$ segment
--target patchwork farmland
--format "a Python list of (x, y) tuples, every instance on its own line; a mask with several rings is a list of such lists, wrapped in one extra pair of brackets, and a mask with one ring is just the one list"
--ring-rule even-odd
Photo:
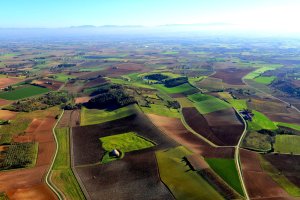
[(0, 57), (0, 199), (92, 199), (208, 199), (273, 200), (300, 199), (299, 159), (300, 115), (298, 108), (299, 103), (299, 59), (296, 53), (292, 56), (295, 62), (286, 60), (298, 46), (282, 42), (282, 47), (274, 48), (276, 44), (249, 39), (249, 45), (239, 41), (227, 41), (203, 38), (194, 40), (179, 38), (167, 42), (163, 39), (146, 36), (143, 40), (129, 39), (86, 40), (62, 43), (55, 41), (44, 43), (37, 41), (35, 46), (24, 48), (18, 42), (10, 48), (6, 45), (0, 43), (0, 50), (7, 52)]

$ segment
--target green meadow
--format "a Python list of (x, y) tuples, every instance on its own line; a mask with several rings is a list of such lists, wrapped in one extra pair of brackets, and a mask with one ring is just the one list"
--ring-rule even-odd
[(106, 163), (117, 159), (119, 158), (111, 157), (109, 156), (109, 152), (110, 152), (115, 149), (120, 150), (123, 158), (124, 154), (124, 153), (147, 148), (154, 146), (155, 146), (155, 144), (149, 140), (146, 139), (138, 135), (137, 133), (133, 132), (130, 132), (126, 133), (109, 136), (99, 138), (102, 144), (102, 147), (106, 152), (102, 159), (101, 163)]
[(192, 171), (188, 165), (183, 161), (183, 158), (188, 155), (193, 154), (183, 146), (180, 146), (175, 148), (164, 150), (157, 151), (156, 154), (159, 170), (160, 176), (162, 180), (170, 190), (176, 199), (194, 199), (217, 200), (224, 198), (204, 179), (195, 171)]
[(131, 105), (110, 111), (105, 109), (99, 110), (101, 109), (89, 109), (85, 107), (82, 107), (81, 112), (81, 126), (103, 123), (105, 122), (114, 120), (126, 117), (132, 115), (136, 112), (136, 105)]
[(234, 189), (240, 194), (242, 195), (244, 194), (243, 191), (240, 181), (238, 173), (236, 167), (234, 159), (214, 158), (209, 158), (205, 159), (212, 169), (225, 181)]
[(276, 135), (275, 139), (274, 150), (276, 152), (281, 153), (296, 154), (300, 154), (300, 136), (296, 135)]
[(0, 98), (8, 100), (17, 100), (30, 97), (33, 96), (38, 95), (49, 92), (50, 90), (47, 88), (40, 87), (38, 86), (30, 85), (26, 85), (17, 88), (11, 91), (3, 92), (0, 93)]

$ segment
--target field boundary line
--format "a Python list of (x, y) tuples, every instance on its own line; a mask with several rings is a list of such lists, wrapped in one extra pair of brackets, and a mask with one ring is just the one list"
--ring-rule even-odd
[(75, 177), (76, 178), (79, 185), (86, 199), (91, 199), (91, 198), (82, 181), (75, 168), (74, 161), (73, 150), (73, 146), (72, 127), (68, 128), (70, 129), (70, 135), (69, 133), (70, 141), (70, 150), (71, 156), (70, 154), (71, 160), (71, 169)]
[(46, 185), (47, 184), (51, 190), (55, 193), (59, 200), (67, 199), (66, 198), (64, 195), (55, 184), (52, 183), (51, 179), (52, 171), (55, 160), (57, 156), (59, 145), (58, 146), (58, 141), (56, 136), (55, 129), (57, 125), (61, 119), (64, 113), (64, 109), (61, 114), (55, 124), (53, 128), (52, 129), (52, 133), (53, 133), (56, 145), (56, 150), (52, 160), (51, 164), (45, 178)]

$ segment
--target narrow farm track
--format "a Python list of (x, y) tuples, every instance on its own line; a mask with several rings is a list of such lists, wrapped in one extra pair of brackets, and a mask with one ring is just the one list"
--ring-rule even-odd
[(244, 130), (240, 138), (236, 147), (235, 148), (235, 154), (234, 158), (236, 166), (237, 167), (239, 176), (244, 193), (246, 200), (248, 200), (250, 199), (246, 188), (242, 172), (241, 164), (240, 159), (240, 147), (245, 136), (247, 132), (247, 124), (243, 117), (241, 116), (237, 110), (235, 110), (238, 115), (239, 115), (243, 122), (244, 126)]
[[(235, 151), (234, 159), (238, 172), (238, 173), (241, 183), (244, 192), (245, 198), (247, 200), (249, 200), (250, 199), (246, 188), (242, 172), (241, 164), (240, 159), (240, 147), (245, 136), (247, 132), (247, 124), (243, 117), (241, 116), (237, 110), (233, 108), (235, 111), (239, 116), (241, 118), (244, 125), (244, 129), (242, 135), (241, 135), (237, 145), (235, 147), (234, 145)], [(195, 133), (196, 132), (192, 130), (185, 121), (184, 117), (181, 110), (180, 110), (182, 118), (181, 116), (181, 118), (184, 125), (187, 128), (195, 134)], [(199, 134), (196, 134), (198, 136), (202, 138), (203, 139), (211, 145), (218, 148), (219, 146), (213, 143), (202, 136), (199, 136)], [(211, 76), (216, 73), (214, 73), (209, 76)], [(243, 78), (242, 81), (244, 82)]]
[(59, 146), (58, 145), (58, 141), (55, 133), (55, 129), (57, 125), (62, 117), (64, 113), (64, 110), (63, 110), (57, 121), (54, 126), (52, 130), (55, 140), (56, 146), (56, 150), (54, 155), (50, 166), (48, 171), (46, 175), (45, 181), (49, 188), (55, 193), (59, 200), (61, 200), (66, 199), (63, 193), (58, 189), (54, 183), (52, 183), (51, 178), (51, 173), (55, 160), (57, 156)]

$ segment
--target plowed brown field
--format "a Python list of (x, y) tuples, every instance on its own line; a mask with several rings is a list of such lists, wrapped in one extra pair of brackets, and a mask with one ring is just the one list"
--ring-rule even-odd
[(248, 193), (248, 194), (251, 199), (272, 198), (277, 198), (281, 197), (288, 198), (289, 196), (267, 173), (263, 171), (261, 167), (259, 158), (257, 153), (246, 150), (241, 149), (240, 152), (241, 162), (242, 166), (242, 170), (243, 176)]

